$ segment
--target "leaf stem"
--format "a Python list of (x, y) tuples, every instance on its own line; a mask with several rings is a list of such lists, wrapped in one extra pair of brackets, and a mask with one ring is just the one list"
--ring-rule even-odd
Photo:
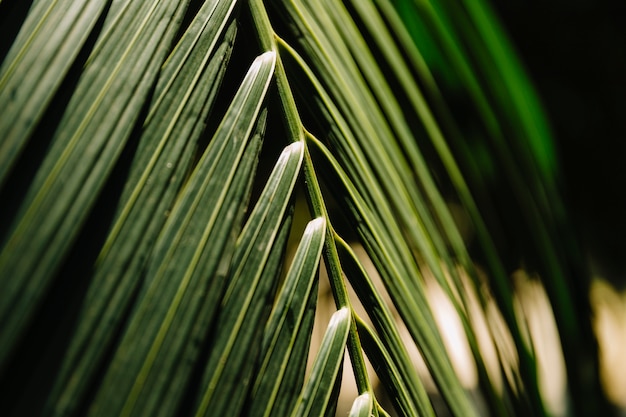
[[(335, 302), (338, 308), (349, 307), (351, 312), (351, 321), (347, 345), (358, 390), (360, 394), (373, 391), (366, 367), (360, 340), (357, 331), (352, 308), (344, 279), (335, 241), (336, 236), (326, 208), (310, 154), (305, 145), (303, 165), (303, 171), (307, 199), (313, 217), (322, 217), (326, 219), (327, 225), (323, 254), (326, 265)], [(251, 0), (249, 4), (250, 10), (262, 47), (268, 50), (273, 50), (277, 52), (277, 58), (275, 76), (284, 118), (290, 139), (294, 141), (303, 141), (306, 145), (305, 136), (313, 137), (305, 131), (298, 113), (297, 109), (278, 50), (276, 43), (277, 36), (274, 32), (265, 9), (261, 0)], [(373, 412), (378, 415), (376, 408)]]

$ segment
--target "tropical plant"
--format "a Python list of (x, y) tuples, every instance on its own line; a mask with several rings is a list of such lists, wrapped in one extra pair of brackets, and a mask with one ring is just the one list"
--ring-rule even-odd
[[(199, 0), (175, 1), (1, 0), (2, 60), (0, 71), (0, 179), (2, 210), (0, 266), (0, 376), (3, 386), (3, 415), (90, 416), (139, 415), (334, 415), (347, 350), (359, 394), (349, 415), (435, 416), (435, 411), (406, 347), (417, 346), (451, 415), (548, 415), (537, 376), (535, 344), (518, 310), (511, 273), (516, 269), (541, 278), (553, 308), (567, 370), (571, 416), (607, 412), (597, 375), (596, 344), (589, 319), (588, 274), (573, 240), (558, 189), (558, 167), (547, 124), (533, 89), (484, 0), (271, 1)], [(474, 400), (453, 369), (426, 286), (440, 286), (459, 317), (478, 373), (480, 403)], [(336, 306), (319, 349), (309, 352), (318, 296), (320, 262), (324, 264)], [(389, 401), (385, 404), (366, 369), (370, 361)], [(500, 338), (511, 338), (514, 348), (510, 361)], [(501, 316), (505, 329), (484, 324)], [(354, 243), (364, 246), (367, 256), (356, 255)], [(357, 303), (364, 307), (367, 318), (356, 312)], [(487, 358), (485, 343), (497, 352)], [(399, 336), (405, 326), (411, 339)], [(307, 373), (309, 355), (316, 359)]]

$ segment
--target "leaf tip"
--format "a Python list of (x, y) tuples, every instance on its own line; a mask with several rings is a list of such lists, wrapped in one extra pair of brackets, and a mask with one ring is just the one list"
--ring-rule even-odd
[(326, 225), (326, 221), (324, 217), (318, 217), (309, 222), (305, 231), (305, 233), (313, 233), (316, 231), (321, 230), (325, 232)]
[(304, 146), (303, 142), (299, 141), (297, 141), (292, 143), (286, 147), (285, 148), (283, 152), (289, 155), (294, 154), (298, 154), (302, 155), (303, 154)]
[(339, 326), (339, 325), (350, 317), (350, 312), (348, 307), (344, 306), (333, 314), (329, 323), (329, 327), (335, 327)]
[(357, 397), (353, 403), (350, 413), (349, 417), (369, 417), (371, 414), (373, 406), (372, 396), (366, 392)]
[(274, 51), (267, 51), (260, 55), (255, 59), (259, 64), (260, 65), (265, 65), (270, 64), (272, 67), (272, 72), (276, 61), (276, 52)]

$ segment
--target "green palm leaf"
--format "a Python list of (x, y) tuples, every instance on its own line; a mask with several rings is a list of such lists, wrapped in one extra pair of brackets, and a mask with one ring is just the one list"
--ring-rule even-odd
[[(0, 336), (0, 368), (4, 367), (9, 353), (20, 336), (20, 332), (31, 318), (52, 278), (78, 232), (98, 194), (128, 138), (179, 25), (185, 9), (184, 4), (156, 1), (144, 5), (131, 4), (108, 26), (109, 31), (100, 39), (87, 63), (72, 97), (51, 139), (50, 149), (28, 190), (0, 254), (0, 290), (5, 300), (0, 306), (0, 322), (4, 330)], [(135, 32), (129, 30), (129, 26), (138, 25)]]
[[(196, 352), (192, 351), (186, 356), (185, 341), (202, 341), (204, 333), (202, 327), (194, 330), (194, 321), (205, 320), (206, 325), (211, 323), (212, 312), (225, 284), (218, 268), (229, 256), (228, 241), (243, 211), (240, 207), (246, 195), (258, 144), (251, 143), (252, 154), (241, 163), (248, 136), (252, 130), (273, 71), (274, 55), (269, 53), (255, 61), (209, 147), (182, 192), (154, 248), (154, 257), (147, 267), (148, 279), (109, 369), (91, 409), (91, 415), (129, 414), (136, 412), (164, 413), (168, 409), (175, 413), (176, 405), (168, 406), (162, 393), (166, 390), (171, 396), (176, 390), (167, 386), (178, 387), (177, 378), (186, 379), (184, 375), (190, 373)], [(174, 368), (173, 359), (180, 357), (189, 362), (189, 366)], [(208, 294), (205, 300), (198, 294)], [(114, 396), (118, 401), (109, 401)]]
[(284, 393), (280, 393), (283, 377), (288, 370), (289, 362), (301, 362), (306, 357), (298, 358), (292, 354), (300, 332), (300, 328), (305, 324), (304, 317), (307, 312), (308, 305), (307, 300), (311, 298), (325, 234), (325, 222), (323, 217), (310, 222), (305, 230), (292, 264), (286, 278), (264, 332), (262, 353), (264, 353), (251, 393), (252, 398), (249, 403), (249, 416), (272, 416), (272, 410), (279, 407), (276, 403), (292, 403), (296, 398), (291, 399)]
[(261, 196), (240, 235), (232, 258), (229, 284), (223, 296), (211, 354), (208, 359), (200, 385), (200, 394), (193, 412), (197, 416), (214, 413), (237, 414), (242, 407), (256, 354), (255, 339), (259, 339), (268, 313), (266, 303), (276, 285), (276, 278), (288, 230), (282, 222), (301, 165), (303, 146), (298, 141), (285, 148), (274, 169)]
[[(94, 268), (94, 273), (74, 339), (68, 350), (53, 393), (48, 400), (58, 411), (65, 408), (64, 402), (78, 403), (81, 396), (77, 393), (86, 388), (91, 377), (119, 327), (123, 314), (141, 282), (136, 277), (146, 265), (146, 259), (171, 210), (176, 196), (190, 168), (197, 141), (203, 129), (195, 115), (206, 115), (215, 96), (217, 85), (222, 77), (232, 48), (234, 30), (228, 31), (221, 46), (212, 54), (207, 44), (214, 44), (218, 34), (199, 31), (196, 35), (191, 29), (186, 32), (176, 52), (185, 51), (186, 40), (200, 35), (196, 45), (206, 45), (197, 52), (207, 58), (211, 57), (210, 63), (186, 60), (170, 80), (165, 76), (172, 65), (165, 64), (160, 80), (164, 79), (171, 85), (165, 96), (156, 101), (141, 135), (139, 146), (126, 187), (129, 191), (121, 200), (119, 214)], [(207, 82), (196, 83), (202, 74)], [(199, 13), (196, 19), (203, 19), (203, 14)]]
[[(2, 30), (13, 43), (1, 46), (5, 59), (0, 65), (0, 194), (0, 284), (0, 383), (7, 398), (0, 415), (89, 416), (310, 416), (435, 416), (441, 409), (431, 396), (440, 395), (451, 416), (549, 415), (537, 373), (541, 353), (519, 309), (510, 271), (519, 268), (541, 277), (554, 309), (572, 393), (590, 392), (588, 403), (577, 394), (570, 416), (606, 410), (600, 388), (585, 287), (588, 282), (558, 189), (558, 165), (548, 125), (528, 78), (486, 1), (412, 0), (183, 0), (100, 1), (37, 0), (25, 3), (0, 1), (1, 21), (16, 20)], [(468, 388), (456, 373), (444, 329), (428, 290), (432, 282), (442, 289), (459, 321), (469, 348), (468, 364), (477, 370), (477, 385)], [(357, 391), (345, 401), (344, 357), (348, 356)], [(409, 352), (417, 348), (435, 385), (425, 383)], [(469, 225), (476, 238), (468, 241), (459, 218)], [(324, 304), (334, 313), (327, 327)], [(504, 318), (499, 329), (490, 318)], [(483, 348), (495, 344), (495, 355)]]
[[(27, 143), (46, 109), (80, 51), (95, 24), (108, 6), (107, 2), (81, 2), (58, 1), (56, 2), (38, 2), (29, 14), (4, 61), (0, 71), (0, 112), (3, 116), (0, 122), (0, 135), (3, 139), (0, 149), (0, 185), (4, 182), (5, 177)], [(33, 65), (33, 62), (43, 62), (45, 65)]]
[(311, 373), (290, 416), (324, 416), (331, 394), (329, 387), (333, 387), (342, 363), (351, 319), (349, 310), (344, 307), (332, 315), (319, 351), (316, 356)]

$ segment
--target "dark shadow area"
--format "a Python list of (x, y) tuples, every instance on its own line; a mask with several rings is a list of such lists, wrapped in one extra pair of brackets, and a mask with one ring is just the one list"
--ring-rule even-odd
[(76, 88), (86, 62), (96, 42), (102, 28), (109, 7), (103, 12), (69, 70), (65, 78), (59, 87), (38, 124), (8, 175), (4, 184), (0, 191), (0, 199), (3, 203), (0, 207), (0, 244), (4, 243), (7, 238), (15, 216), (34, 178), (52, 143), (53, 138), (67, 106)]
[(562, 183), (566, 193), (568, 208), (595, 272), (623, 289), (626, 284), (626, 267), (623, 237), (626, 233), (626, 172), (624, 161), (626, 154), (626, 124), (623, 119), (626, 112), (626, 47), (626, 24), (626, 3), (612, 0), (589, 0), (513, 1), (495, 0), (493, 4), (528, 70), (547, 111), (555, 136), (561, 160)]
[[(16, 391), (10, 397), (15, 401), (14, 416), (39, 415), (61, 365), (62, 359), (70, 341), (74, 335), (76, 320), (83, 306), (83, 300), (91, 282), (92, 268), (105, 241), (117, 210), (117, 206), (136, 151), (143, 121), (147, 113), (150, 100), (147, 99), (134, 130), (114, 169), (94, 205), (67, 257), (61, 267), (39, 310), (12, 361), (12, 365), (5, 374), (6, 389)], [(110, 357), (120, 335), (118, 333), (104, 358)], [(93, 395), (96, 387), (91, 387), (86, 396)], [(36, 362), (28, 362), (33, 358), (39, 358)], [(129, 311), (125, 311), (124, 317), (128, 316)], [(41, 401), (32, 401), (34, 397)]]
[(24, 22), (34, 0), (5, 0), (0, 3), (0, 63), (2, 63), (16, 38)]

